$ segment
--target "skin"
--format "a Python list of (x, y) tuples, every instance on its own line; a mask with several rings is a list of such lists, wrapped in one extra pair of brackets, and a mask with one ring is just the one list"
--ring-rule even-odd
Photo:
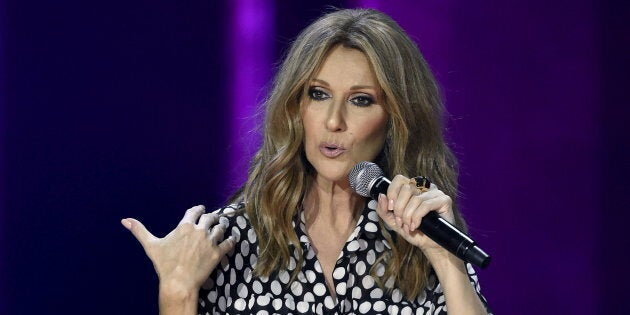
[(330, 294), (335, 297), (332, 271), (345, 242), (356, 225), (357, 215), (364, 205), (364, 199), (353, 192), (349, 185), (348, 176), (350, 171), (359, 161), (372, 161), (381, 150), (385, 142), (388, 115), (382, 104), (380, 88), (368, 61), (364, 54), (358, 50), (337, 46), (329, 54), (323, 63), (321, 68), (310, 83), (308, 95), (302, 102), (302, 118), (305, 135), (304, 146), (307, 159), (316, 171), (312, 190), (308, 192), (304, 203), (307, 231), (327, 281)]
[(205, 206), (196, 206), (187, 210), (184, 216), (176, 228), (163, 238), (158, 238), (149, 232), (140, 221), (131, 218), (123, 219), (121, 223), (130, 230), (142, 246), (153, 264), (159, 279), (159, 304), (160, 314), (197, 314), (198, 292), (201, 286), (206, 280), (224, 255), (232, 249), (235, 242), (231, 237), (221, 242), (217, 241), (222, 238), (226, 228), (218, 222), (217, 214), (205, 213)]
[[(307, 159), (315, 169), (314, 182), (304, 201), (307, 231), (325, 275), (330, 295), (336, 298), (332, 277), (334, 265), (357, 221), (357, 216), (365, 205), (365, 199), (352, 191), (347, 177), (351, 168), (360, 161), (372, 161), (383, 147), (386, 136), (387, 114), (382, 103), (381, 91), (369, 62), (362, 52), (338, 46), (331, 51), (310, 84), (308, 95), (303, 99), (301, 111), (305, 134), (304, 146)], [(234, 247), (234, 240), (229, 238), (221, 242), (225, 229), (214, 214), (205, 214), (204, 206), (197, 206), (188, 210), (176, 228), (163, 238), (154, 237), (140, 221), (130, 218), (120, 221), (138, 240), (151, 260), (159, 277), (159, 305), (161, 314), (196, 314), (199, 289), (223, 256)], [(463, 262), (416, 230), (423, 216), (434, 210), (449, 221), (453, 222), (452, 200), (433, 185), (429, 191), (422, 193), (409, 183), (409, 177), (398, 175), (393, 179), (386, 195), (379, 196), (377, 212), (387, 225), (413, 245), (420, 247), (433, 265), (444, 291), (448, 311), (453, 314), (485, 314), (482, 304), (469, 281)]]
[(421, 192), (415, 188), (415, 184), (410, 184), (410, 178), (398, 174), (392, 181), (388, 189), (387, 195), (380, 194), (378, 201), (378, 207), (377, 212), (388, 226), (410, 243), (421, 248), (433, 267), (442, 286), (448, 311), (453, 314), (488, 314), (468, 278), (466, 268), (462, 260), (458, 258), (440, 246), (417, 229), (423, 217), (430, 211), (435, 211), (452, 224), (454, 220), (451, 198), (445, 194), (432, 184), (430, 190), (426, 192)]
[[(356, 223), (358, 211), (363, 208), (365, 200), (350, 189), (347, 177), (350, 169), (359, 161), (372, 161), (383, 147), (386, 135), (387, 115), (382, 103), (381, 91), (369, 62), (361, 51), (338, 46), (330, 52), (310, 86), (309, 99), (303, 106), (302, 115), (305, 132), (305, 149), (307, 158), (316, 170), (315, 183), (304, 201), (307, 230), (326, 278), (329, 292), (335, 298), (335, 294), (332, 273), (337, 259)], [(484, 308), (468, 278), (464, 263), (417, 230), (423, 216), (433, 210), (452, 223), (454, 219), (452, 200), (434, 185), (426, 192), (420, 192), (407, 176), (396, 175), (388, 189), (387, 196), (380, 195), (377, 212), (387, 225), (412, 244), (421, 248), (433, 266), (443, 287), (448, 311), (454, 314), (486, 314)], [(322, 149), (322, 142), (325, 148), (328, 143), (340, 144), (345, 150), (340, 154), (331, 156), (329, 151)]]

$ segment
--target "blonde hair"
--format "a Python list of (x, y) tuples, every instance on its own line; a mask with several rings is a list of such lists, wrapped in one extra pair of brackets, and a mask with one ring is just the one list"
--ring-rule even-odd
[[(442, 119), (443, 109), (436, 82), (418, 49), (396, 22), (381, 12), (365, 9), (335, 11), (323, 16), (306, 28), (292, 44), (276, 76), (270, 93), (265, 103), (264, 132), (261, 146), (251, 161), (247, 183), (236, 193), (232, 201), (244, 201), (245, 210), (256, 233), (259, 244), (259, 254), (255, 269), (256, 275), (269, 276), (275, 271), (288, 268), (292, 250), (297, 250), (299, 259), (292, 277), (296, 276), (303, 259), (300, 244), (292, 223), (309, 188), (311, 167), (305, 157), (303, 145), (304, 133), (300, 113), (300, 101), (306, 94), (310, 80), (316, 73), (330, 50), (338, 45), (359, 50), (365, 54), (370, 62), (383, 92), (385, 108), (389, 115), (387, 138), (384, 148), (375, 161), (390, 178), (397, 173), (412, 176), (421, 174), (430, 178), (448, 195), (453, 197), (457, 196), (457, 175), (455, 158), (445, 143), (442, 132)], [(387, 267), (383, 277), (376, 277), (382, 288), (390, 277), (407, 298), (412, 299), (418, 296), (426, 284), (430, 266), (420, 249), (399, 238), (394, 239), (382, 228), (393, 249), (378, 259)], [(463, 219), (455, 207), (456, 225), (465, 229)]]

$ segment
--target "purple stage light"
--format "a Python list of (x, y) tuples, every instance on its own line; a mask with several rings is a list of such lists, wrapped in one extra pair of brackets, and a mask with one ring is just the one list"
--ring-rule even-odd
[(264, 88), (269, 82), (272, 71), (270, 66), (273, 62), (274, 1), (241, 0), (230, 2), (232, 15), (230, 33), (228, 40), (229, 49), (227, 57), (230, 61), (231, 76), (230, 85), (230, 146), (229, 150), (230, 164), (228, 175), (233, 186), (237, 186), (245, 181), (248, 162), (258, 145), (260, 140), (256, 128), (259, 122), (256, 110), (266, 94)]

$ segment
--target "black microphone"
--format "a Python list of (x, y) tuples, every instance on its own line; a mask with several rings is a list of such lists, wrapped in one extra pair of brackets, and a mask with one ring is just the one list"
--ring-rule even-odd
[[(438, 244), (449, 251), (457, 257), (482, 268), (488, 267), (490, 260), (490, 256), (483, 251), (471, 238), (440, 216), (435, 211), (431, 211), (421, 219), (421, 223), (418, 229)], [(381, 193), (386, 194), (391, 181), (384, 177), (383, 171), (374, 163), (363, 161), (354, 166), (349, 175), (350, 186), (360, 195), (378, 200), (378, 195)]]

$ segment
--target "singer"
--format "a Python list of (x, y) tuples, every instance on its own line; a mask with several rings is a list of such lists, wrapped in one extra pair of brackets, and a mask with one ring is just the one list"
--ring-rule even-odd
[[(138, 240), (151, 260), (159, 277), (159, 305), (161, 314), (448, 314), (489, 314), (487, 303), (481, 293), (475, 270), (417, 230), (424, 215), (433, 210), (460, 229), (465, 229), (465, 224), (452, 198), (457, 195), (456, 161), (442, 136), (442, 105), (435, 79), (413, 41), (391, 18), (376, 10), (339, 10), (323, 16), (306, 28), (292, 44), (278, 72), (266, 102), (263, 142), (251, 162), (247, 181), (232, 197), (229, 206), (207, 213), (202, 205), (187, 210), (178, 226), (164, 238), (154, 237), (138, 220), (128, 218), (121, 221)], [(351, 169), (360, 161), (371, 161), (378, 165), (392, 181), (387, 190), (375, 200), (361, 196), (350, 187), (348, 176)], [(427, 176), (434, 184), (426, 191), (420, 190), (411, 179), (419, 175)]]

